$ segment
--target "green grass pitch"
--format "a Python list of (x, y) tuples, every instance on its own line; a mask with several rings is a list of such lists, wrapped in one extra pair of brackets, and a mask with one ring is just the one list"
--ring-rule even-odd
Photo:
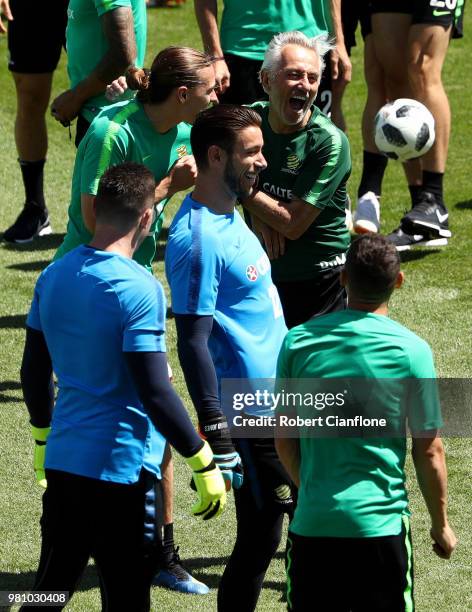
[[(65, 228), (75, 148), (66, 130), (49, 118), (49, 151), (46, 169), (46, 195), (55, 234), (25, 247), (0, 246), (0, 419), (0, 590), (17, 590), (31, 588), (39, 552), (39, 524), (41, 493), (35, 483), (32, 468), (32, 449), (27, 413), (21, 397), (19, 371), (24, 335), (24, 323), (36, 278), (51, 258)], [(418, 333), (432, 345), (439, 376), (468, 378), (472, 372), (472, 311), (471, 305), (472, 199), (470, 184), (470, 144), (472, 140), (469, 99), (472, 86), (469, 61), (472, 54), (472, 11), (465, 10), (465, 39), (451, 43), (444, 70), (444, 79), (452, 109), (452, 132), (445, 184), (446, 201), (449, 208), (453, 237), (446, 249), (414, 252), (403, 257), (407, 283), (392, 301), (392, 316)], [(472, 471), (472, 446), (468, 439), (447, 439), (450, 498), (450, 519), (459, 539), (459, 546), (452, 560), (446, 562), (438, 559), (431, 551), (427, 514), (408, 462), (415, 557), (417, 610), (423, 612), (461, 612), (472, 609), (471, 475)], [(186, 466), (176, 457), (176, 540), (193, 573), (211, 587), (211, 594), (205, 597), (178, 595), (155, 587), (152, 594), (152, 609), (176, 612), (216, 610), (216, 588), (235, 537), (235, 524), (232, 500), (221, 519), (205, 524), (189, 516), (192, 499)], [(13, 136), (15, 101), (13, 82), (6, 68), (6, 39), (0, 38), (0, 55), (3, 59), (0, 74), (0, 186), (1, 231), (10, 225), (21, 208), (23, 195)], [(177, 9), (149, 10), (148, 66), (158, 49), (170, 44), (184, 44), (200, 48), (201, 44), (193, 13), (191, 1)], [(355, 199), (361, 164), (360, 118), (366, 94), (362, 71), (362, 48), (361, 44), (353, 53), (354, 78), (346, 93), (345, 106), (353, 157), (353, 172), (349, 185), (351, 196)], [(382, 218), (384, 231), (392, 231), (410, 202), (401, 167), (390, 162), (384, 187)], [(282, 546), (267, 574), (258, 608), (261, 612), (285, 610), (283, 550)], [(101, 609), (95, 569), (90, 565), (68, 610), (89, 612)], [(168, 323), (168, 345), (178, 391), (190, 407), (175, 350), (175, 329), (171, 319)], [(55, 75), (53, 97), (67, 87), (64, 54)], [(156, 276), (164, 282), (161, 242), (160, 257), (155, 269)], [(175, 197), (168, 212), (173, 212), (181, 201)]]

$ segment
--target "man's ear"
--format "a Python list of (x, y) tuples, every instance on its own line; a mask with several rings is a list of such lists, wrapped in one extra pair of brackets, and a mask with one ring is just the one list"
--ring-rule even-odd
[(226, 161), (226, 157), (227, 157), (226, 153), (222, 148), (217, 145), (211, 145), (208, 149), (208, 160), (209, 164), (219, 164)]
[(153, 207), (149, 208), (146, 208), (144, 212), (142, 213), (141, 218), (139, 224), (140, 229), (143, 229), (150, 226), (152, 224), (153, 214)]
[(185, 103), (187, 99), (188, 91), (188, 87), (186, 86), (181, 86), (177, 89), (177, 93), (178, 101), (181, 103)]
[(270, 90), (271, 81), (270, 77), (270, 73), (266, 70), (262, 70), (264, 71), (261, 71), (261, 84), (264, 91), (268, 94)]
[(395, 282), (394, 288), (397, 289), (398, 289), (402, 286), (404, 282), (405, 276), (403, 271), (399, 271), (397, 278)]

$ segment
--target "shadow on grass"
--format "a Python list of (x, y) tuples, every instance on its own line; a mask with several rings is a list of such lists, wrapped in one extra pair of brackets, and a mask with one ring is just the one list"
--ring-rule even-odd
[(456, 203), (454, 207), (457, 209), (462, 210), (472, 209), (472, 199), (470, 200), (463, 201)]
[[(210, 574), (199, 571), (201, 569), (216, 565), (223, 566), (227, 563), (227, 557), (210, 557), (208, 558), (199, 558), (189, 559), (184, 562), (186, 568), (191, 571), (192, 575), (197, 579), (203, 582), (212, 589), (217, 589), (222, 575), (214, 573)], [(26, 591), (32, 589), (35, 578), (35, 572), (30, 571), (19, 573), (0, 572), (0, 591)], [(92, 589), (99, 588), (99, 584), (97, 572), (94, 566), (88, 565), (83, 573), (76, 590), (78, 592), (88, 591)], [(286, 584), (282, 581), (264, 581), (263, 588), (280, 592), (281, 596), (280, 601), (285, 601)], [(283, 556), (283, 554), (279, 553), (275, 557)]]
[(402, 263), (406, 263), (423, 259), (428, 256), (434, 254), (441, 252), (441, 249), (435, 248), (427, 249), (411, 251), (404, 251), (400, 253), (401, 261)]
[(13, 264), (6, 266), (7, 269), (17, 270), (27, 272), (39, 272), (49, 265), (50, 260), (40, 260), (36, 261)]
[(24, 329), (26, 325), (27, 313), (20, 315), (8, 315), (0, 317), (0, 329)]
[[(202, 570), (214, 566), (221, 566), (225, 567), (229, 557), (198, 557), (196, 558), (184, 559), (183, 562), (185, 568), (191, 572), (192, 576), (206, 584), (210, 588), (214, 589), (218, 588), (219, 583), (221, 579), (221, 575), (219, 574), (203, 572)], [(286, 588), (286, 586), (284, 582), (266, 580), (263, 584), (263, 588), (278, 591), (284, 596)], [(274, 558), (277, 559), (284, 559), (284, 552), (277, 552)]]
[(31, 242), (23, 244), (13, 244), (2, 242), (3, 247), (8, 250), (15, 251), (29, 251), (27, 252), (42, 251), (56, 249), (61, 245), (65, 234), (59, 233), (54, 233), (47, 236), (40, 237), (35, 239)]
[(0, 382), (0, 403), (23, 402), (23, 398), (6, 394), (5, 392), (19, 390), (21, 389), (21, 384), (17, 381), (8, 380)]
[[(18, 591), (31, 590), (34, 584), (36, 572), (32, 571), (26, 572), (14, 573), (0, 572), (0, 590), (7, 591)], [(86, 568), (80, 580), (76, 592), (84, 591), (96, 588), (99, 588), (98, 576), (95, 567), (89, 565)]]

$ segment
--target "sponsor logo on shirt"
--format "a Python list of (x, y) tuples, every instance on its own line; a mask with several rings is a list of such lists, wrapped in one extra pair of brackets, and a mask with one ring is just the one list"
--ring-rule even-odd
[(344, 265), (346, 261), (346, 257), (345, 253), (340, 254), (342, 255), (337, 255), (334, 259), (327, 261), (322, 261), (317, 264), (319, 267), (323, 269), (332, 268), (339, 266)]
[(301, 166), (302, 162), (296, 155), (292, 153), (287, 156), (286, 163), (286, 167), (281, 169), (281, 172), (289, 173), (292, 174), (297, 175)]
[(248, 279), (252, 282), (256, 281), (258, 277), (258, 272), (256, 266), (252, 264), (251, 264), (247, 266), (246, 271), (246, 275)]
[(288, 201), (293, 199), (292, 193), (291, 189), (284, 188), (265, 182), (262, 186), (263, 190), (267, 193), (275, 196), (281, 199)]
[(249, 264), (246, 269), (246, 275), (249, 281), (254, 282), (261, 276), (265, 276), (270, 270), (270, 261), (266, 253), (263, 253), (259, 259), (257, 260), (255, 264)]
[(178, 146), (176, 150), (178, 157), (179, 158), (180, 158), (188, 154), (187, 147), (184, 143), (183, 145)]

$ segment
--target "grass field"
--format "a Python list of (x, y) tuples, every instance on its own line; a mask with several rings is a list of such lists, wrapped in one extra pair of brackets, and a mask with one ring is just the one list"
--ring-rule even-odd
[[(50, 146), (46, 171), (46, 194), (55, 234), (25, 247), (1, 246), (0, 335), (0, 406), (2, 426), (0, 432), (0, 590), (17, 590), (31, 588), (39, 552), (39, 523), (41, 494), (34, 482), (32, 467), (32, 442), (30, 438), (27, 413), (21, 397), (19, 371), (24, 335), (24, 323), (36, 278), (52, 257), (65, 229), (72, 168), (75, 150), (66, 130), (49, 119)], [(472, 205), (469, 152), (472, 139), (469, 96), (472, 84), (469, 59), (472, 55), (472, 14), (469, 10), (465, 22), (466, 39), (452, 43), (443, 75), (452, 106), (453, 126), (445, 188), (451, 218), (453, 237), (447, 249), (417, 251), (403, 257), (407, 283), (392, 302), (392, 316), (425, 338), (433, 347), (439, 376), (469, 378), (472, 372), (472, 318), (471, 299)], [(412, 504), (415, 551), (417, 609), (422, 612), (461, 612), (472, 609), (472, 496), (470, 485), (472, 470), (472, 453), (469, 439), (446, 439), (450, 481), (450, 519), (459, 539), (459, 546), (452, 560), (443, 562), (432, 554), (428, 532), (428, 518), (414, 479), (409, 477)], [(205, 524), (189, 517), (192, 494), (188, 487), (188, 471), (177, 458), (176, 533), (184, 558), (195, 575), (212, 587), (211, 595), (203, 597), (180, 596), (160, 589), (153, 589), (153, 609), (176, 612), (216, 610), (216, 588), (235, 535), (234, 513), (231, 502), (223, 519)], [(19, 211), (23, 196), (13, 136), (15, 101), (12, 80), (3, 61), (0, 76), (1, 103), (0, 108), (0, 193), (1, 229), (8, 227)], [(193, 15), (192, 2), (178, 8), (149, 11), (148, 64), (157, 50), (169, 44), (201, 45)], [(353, 53), (354, 79), (346, 94), (345, 108), (352, 148), (353, 166), (350, 190), (355, 197), (361, 164), (360, 118), (365, 96), (361, 46)], [(391, 163), (387, 173), (383, 201), (383, 229), (392, 231), (410, 201), (400, 166)], [(258, 609), (264, 611), (283, 611), (284, 572), (282, 548), (267, 574)], [(68, 610), (93, 611), (101, 609), (95, 570), (90, 566)], [(179, 392), (189, 405), (175, 350), (175, 331), (171, 319), (168, 323), (168, 346)], [(55, 77), (53, 96), (67, 87), (64, 56)], [(163, 265), (159, 260), (154, 273), (164, 282)], [(0, 57), (6, 57), (6, 38), (0, 38)], [(170, 205), (174, 211), (181, 200), (175, 199)]]

